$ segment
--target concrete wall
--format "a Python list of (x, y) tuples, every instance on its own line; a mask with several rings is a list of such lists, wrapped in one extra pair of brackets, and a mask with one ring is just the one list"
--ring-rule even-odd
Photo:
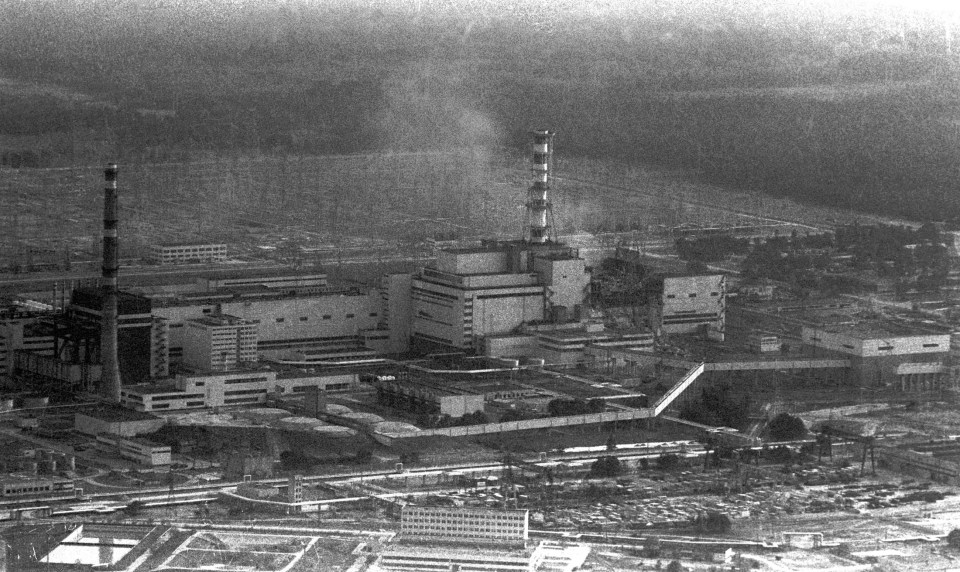
[(96, 435), (102, 433), (108, 433), (128, 437), (155, 432), (166, 424), (166, 420), (161, 418), (147, 420), (127, 421), (116, 421), (104, 420), (81, 413), (76, 413), (74, 427), (78, 432), (90, 435)]
[(584, 260), (571, 258), (556, 259), (542, 258), (536, 258), (534, 264), (535, 271), (540, 275), (543, 282), (548, 288), (548, 301), (551, 306), (563, 306), (571, 310), (576, 306), (583, 304), (586, 298), (591, 276), (586, 272)]
[(726, 290), (725, 276), (720, 275), (665, 277), (663, 291), (655, 317), (665, 333), (694, 333), (705, 324), (722, 332), (725, 328)]
[[(219, 303), (222, 312), (246, 320), (258, 321), (257, 331), (260, 348), (268, 348), (276, 342), (297, 342), (306, 345), (320, 338), (356, 336), (360, 330), (377, 328), (382, 304), (379, 290), (372, 290), (367, 293), (356, 295), (339, 294), (262, 300), (252, 299)], [(211, 314), (216, 310), (216, 304), (197, 304), (195, 305), (159, 307), (154, 309), (154, 314), (170, 321), (170, 347), (183, 347), (183, 323), (188, 319)]]
[(436, 266), (439, 271), (455, 274), (491, 274), (508, 272), (509, 266), (509, 256), (507, 251), (505, 249), (492, 251), (468, 251), (464, 252), (452, 251), (440, 251), (437, 256)]
[(801, 334), (803, 343), (819, 348), (867, 358), (872, 357), (913, 355), (918, 354), (946, 354), (950, 347), (950, 334), (929, 334), (905, 336), (873, 336), (867, 337), (854, 332), (832, 331), (821, 328), (804, 327)]

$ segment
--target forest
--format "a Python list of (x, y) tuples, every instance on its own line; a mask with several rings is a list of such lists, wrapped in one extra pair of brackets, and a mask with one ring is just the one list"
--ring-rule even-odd
[(527, 3), (469, 2), (183, 2), (155, 0), (40, 0), (0, 4), (0, 168), (32, 168), (105, 162), (168, 162), (231, 154), (306, 155), (441, 149), (454, 147), (521, 148), (533, 127), (555, 130), (558, 153), (674, 167), (709, 182), (918, 220), (960, 218), (960, 198), (955, 181), (960, 170), (960, 107), (957, 100), (958, 61), (938, 15), (919, 11), (828, 8), (824, 1), (805, 11), (786, 10), (787, 3), (651, 0), (640, 2)]

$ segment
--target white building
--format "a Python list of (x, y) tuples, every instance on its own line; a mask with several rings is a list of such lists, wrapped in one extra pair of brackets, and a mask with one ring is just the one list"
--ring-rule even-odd
[(223, 314), (191, 319), (186, 321), (183, 333), (183, 364), (199, 372), (221, 372), (234, 370), (242, 364), (256, 362), (258, 358), (257, 323)]
[(302, 372), (298, 370), (277, 371), (264, 368), (215, 374), (200, 374), (179, 376), (170, 383), (126, 386), (121, 389), (121, 404), (136, 411), (154, 412), (258, 404), (265, 403), (269, 395), (285, 396), (303, 393), (307, 387), (316, 387), (327, 392), (341, 392), (355, 389), (359, 384), (358, 374), (341, 372), (331, 374)]
[(422, 507), (409, 505), (402, 508), (400, 534), (405, 541), (426, 542), (454, 542), (471, 544), (524, 545), (529, 537), (529, 511), (524, 509), (504, 510), (488, 509), (433, 507)]
[(159, 444), (148, 440), (134, 437), (121, 437), (110, 434), (104, 433), (97, 435), (96, 446), (106, 452), (115, 453), (124, 458), (132, 460), (140, 464), (153, 467), (162, 466), (169, 466), (171, 462), (171, 446)]
[[(182, 361), (187, 320), (223, 313), (256, 324), (258, 352), (262, 353), (304, 349), (337, 352), (350, 352), (365, 348), (365, 343), (377, 343), (376, 336), (366, 337), (365, 332), (378, 330), (382, 305), (379, 291), (336, 291), (302, 295), (285, 292), (224, 292), (184, 295), (175, 300), (159, 301), (155, 304), (154, 314), (169, 319), (170, 362)], [(378, 352), (381, 347), (371, 347)]]
[(590, 279), (583, 262), (570, 247), (552, 243), (537, 245), (514, 242), (476, 248), (439, 251), (434, 268), (424, 268), (411, 279), (411, 341), (443, 348), (480, 349), (484, 336), (509, 333), (522, 324), (565, 316), (584, 303)]
[(724, 275), (675, 275), (663, 277), (663, 287), (659, 297), (651, 307), (651, 326), (667, 334), (679, 334), (696, 333), (705, 328), (709, 331), (722, 336), (725, 331), (726, 297), (726, 281)]
[(805, 352), (816, 356), (841, 356), (849, 358), (854, 382), (866, 386), (892, 386), (907, 390), (938, 389), (945, 383), (952, 383), (949, 369), (943, 364), (950, 351), (950, 334), (920, 329), (904, 324), (877, 321), (802, 328), (801, 336)]
[(466, 572), (535, 572), (543, 560), (543, 552), (539, 547), (532, 549), (521, 548), (509, 549), (498, 549), (490, 547), (459, 547), (392, 544), (382, 552), (376, 566), (382, 570), (410, 572), (434, 571), (441, 572), (455, 571)]
[(205, 243), (193, 243), (191, 244), (163, 244), (151, 246), (150, 253), (151, 259), (158, 264), (172, 264), (192, 262), (221, 262), (227, 260), (227, 244)]

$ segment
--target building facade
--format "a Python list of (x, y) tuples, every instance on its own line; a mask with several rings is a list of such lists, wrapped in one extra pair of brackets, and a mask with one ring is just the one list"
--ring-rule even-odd
[(666, 334), (687, 334), (700, 332), (705, 329), (722, 337), (725, 331), (726, 299), (726, 281), (724, 275), (679, 275), (663, 277), (663, 286), (658, 299), (652, 306), (651, 326)]
[(358, 375), (350, 373), (314, 374), (307, 372), (279, 372), (265, 368), (222, 373), (182, 375), (167, 383), (124, 387), (121, 391), (121, 404), (136, 411), (154, 412), (261, 404), (266, 403), (270, 395), (281, 396), (303, 394), (309, 386), (333, 393), (357, 389), (359, 382)]
[(180, 244), (152, 245), (150, 251), (151, 260), (159, 264), (172, 264), (198, 262), (222, 262), (227, 260), (227, 245), (215, 243), (198, 243), (194, 244)]
[(896, 387), (905, 390), (919, 390), (938, 389), (953, 381), (950, 370), (945, 364), (950, 350), (950, 334), (923, 331), (897, 324), (862, 323), (817, 327), (803, 327), (801, 333), (804, 352), (810, 355), (827, 356), (839, 355), (850, 358), (852, 379), (858, 385), (871, 387)]
[(197, 372), (224, 372), (233, 370), (245, 363), (254, 363), (258, 360), (257, 343), (257, 326), (254, 322), (223, 314), (187, 320), (183, 332), (183, 364)]
[(505, 510), (437, 507), (421, 507), (409, 505), (402, 508), (400, 533), (404, 540), (420, 542), (451, 542), (511, 546), (524, 546), (529, 537), (529, 511), (524, 509), (518, 510)]

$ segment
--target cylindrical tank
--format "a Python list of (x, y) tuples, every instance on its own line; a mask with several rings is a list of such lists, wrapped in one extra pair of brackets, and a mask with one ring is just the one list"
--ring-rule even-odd
[(23, 398), (23, 404), (24, 408), (34, 408), (45, 407), (49, 405), (49, 398), (45, 396), (28, 396)]

